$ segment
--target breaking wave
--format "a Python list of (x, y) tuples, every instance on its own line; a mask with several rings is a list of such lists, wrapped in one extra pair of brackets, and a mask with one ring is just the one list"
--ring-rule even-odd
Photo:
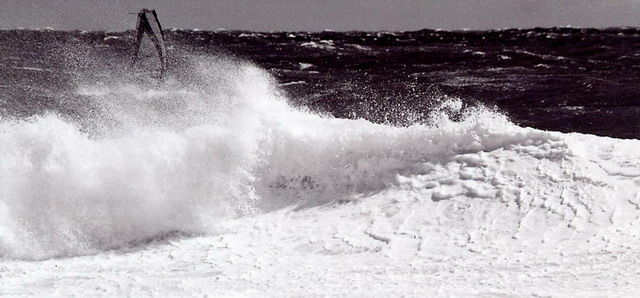
[[(455, 198), (483, 199), (498, 202), (523, 200), (514, 195), (523, 176), (536, 179), (536, 169), (511, 170), (509, 178), (501, 176), (484, 167), (489, 161), (506, 166), (519, 158), (550, 161), (554, 166), (577, 158), (581, 151), (571, 147), (571, 140), (565, 135), (518, 127), (501, 114), (484, 108), (467, 109), (460, 120), (452, 121), (446, 111), (463, 109), (460, 101), (450, 97), (431, 117), (431, 122), (402, 127), (375, 124), (364, 120), (335, 119), (291, 107), (265, 71), (246, 63), (202, 58), (194, 60), (190, 69), (175, 74), (164, 82), (130, 82), (121, 78), (104, 81), (79, 80), (76, 93), (93, 103), (91, 116), (75, 121), (51, 114), (19, 120), (2, 120), (0, 128), (0, 256), (7, 258), (38, 259), (61, 256), (72, 256), (125, 247), (174, 233), (195, 235), (215, 232), (216, 223), (230, 218), (293, 206), (304, 208), (332, 203), (363, 200), (391, 189), (403, 188), (418, 200), (439, 201)], [(616, 168), (636, 181), (628, 166)], [(554, 187), (549, 175), (539, 187)]]
[[(289, 109), (271, 87), (270, 77), (257, 68), (221, 62), (207, 63), (200, 61), (195, 70), (203, 81), (180, 85), (174, 80), (161, 85), (157, 82), (131, 83), (116, 79), (86, 85), (80, 82), (76, 92), (94, 104), (91, 116), (74, 122), (53, 113), (21, 120), (3, 120), (0, 124), (0, 192), (0, 255), (21, 258), (43, 258), (55, 256), (69, 256), (131, 245), (159, 236), (174, 233), (198, 234), (208, 231), (213, 223), (224, 218), (254, 212), (253, 170), (262, 161), (262, 145), (269, 130), (262, 123), (270, 112)], [(221, 77), (220, 70), (234, 69)]]

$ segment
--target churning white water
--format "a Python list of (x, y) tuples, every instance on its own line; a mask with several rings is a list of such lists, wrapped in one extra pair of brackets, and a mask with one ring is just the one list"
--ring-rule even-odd
[[(335, 119), (291, 107), (265, 71), (244, 63), (202, 59), (192, 69), (161, 83), (142, 83), (116, 79), (88, 84), (80, 82), (75, 92), (96, 102), (95, 115), (77, 122), (52, 114), (17, 120), (3, 119), (0, 124), (0, 259), (3, 294), (15, 293), (32, 279), (21, 277), (22, 272), (32, 271), (34, 284), (52, 277), (69, 281), (57, 288), (59, 294), (160, 294), (213, 293), (222, 295), (287, 294), (349, 295), (454, 294), (499, 295), (566, 294), (580, 292), (608, 294), (595, 280), (619, 281), (616, 294), (631, 293), (639, 288), (631, 283), (640, 245), (640, 151), (640, 141), (541, 131), (517, 126), (502, 115), (484, 108), (470, 109), (460, 121), (452, 121), (441, 111), (462, 108), (455, 98), (444, 100), (446, 106), (433, 113), (432, 122), (397, 128), (361, 120)], [(45, 286), (34, 285), (27, 294), (45, 294)]]

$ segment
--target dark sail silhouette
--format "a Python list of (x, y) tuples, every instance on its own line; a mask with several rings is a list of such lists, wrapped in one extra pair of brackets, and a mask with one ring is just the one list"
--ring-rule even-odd
[(135, 50), (132, 61), (133, 66), (139, 58), (139, 53), (143, 38), (145, 33), (151, 39), (157, 51), (160, 62), (160, 71), (162, 76), (166, 69), (167, 64), (166, 47), (164, 41), (164, 35), (155, 10), (146, 9), (142, 9), (138, 14), (136, 41)]

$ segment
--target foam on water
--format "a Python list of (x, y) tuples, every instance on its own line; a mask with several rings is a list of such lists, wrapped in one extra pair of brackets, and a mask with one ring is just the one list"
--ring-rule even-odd
[[(563, 135), (518, 127), (502, 115), (482, 108), (468, 110), (460, 122), (450, 120), (444, 111), (462, 109), (459, 101), (449, 98), (428, 124), (416, 124), (409, 127), (394, 127), (357, 120), (334, 119), (291, 108), (276, 88), (272, 78), (262, 70), (247, 64), (222, 60), (196, 59), (191, 68), (155, 86), (116, 79), (89, 83), (79, 81), (76, 93), (98, 103), (95, 114), (77, 123), (52, 114), (15, 121), (3, 120), (0, 125), (0, 255), (6, 258), (37, 259), (58, 256), (70, 256), (129, 246), (171, 233), (206, 234), (214, 231), (216, 223), (233, 217), (291, 206), (309, 207), (333, 202), (366, 200), (402, 186), (419, 200), (439, 201), (453, 198), (484, 199), (501, 204), (508, 199), (515, 182), (483, 168), (486, 152), (492, 152), (497, 169), (520, 156), (548, 161), (558, 166), (576, 154)], [(529, 169), (520, 175), (536, 179), (536, 169)], [(514, 216), (514, 223), (522, 219)]]
[[(169, 82), (164, 88), (156, 89), (118, 81), (79, 87), (77, 92), (101, 104), (92, 118), (82, 120), (82, 125), (68, 121), (53, 114), (16, 121), (3, 120), (0, 126), (0, 214), (0, 254), (7, 257), (34, 258), (80, 254), (123, 246), (175, 232), (194, 233), (207, 232), (210, 225), (221, 218), (251, 212), (254, 199), (251, 170), (260, 161), (261, 155), (259, 146), (266, 131), (261, 118), (278, 109), (289, 109), (271, 89), (270, 77), (257, 68), (237, 65), (234, 72), (226, 74), (231, 83), (220, 86), (220, 81), (211, 81), (211, 85), (187, 86), (176, 87), (177, 82)], [(206, 65), (200, 65), (200, 76), (217, 74), (218, 69), (206, 69)], [(265, 109), (268, 101), (270, 110)]]

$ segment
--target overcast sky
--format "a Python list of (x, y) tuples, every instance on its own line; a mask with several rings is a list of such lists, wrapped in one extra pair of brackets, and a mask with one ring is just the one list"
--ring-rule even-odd
[(520, 28), (562, 26), (589, 27), (640, 26), (640, 0), (209, 0), (154, 0), (129, 1), (118, 0), (0, 0), (0, 29), (49, 27), (65, 30), (115, 30), (134, 29), (136, 16), (128, 14), (145, 7), (156, 9), (164, 28), (237, 29), (264, 31), (318, 31), (328, 29), (339, 31), (348, 30), (414, 30), (426, 28), (465, 29)]

